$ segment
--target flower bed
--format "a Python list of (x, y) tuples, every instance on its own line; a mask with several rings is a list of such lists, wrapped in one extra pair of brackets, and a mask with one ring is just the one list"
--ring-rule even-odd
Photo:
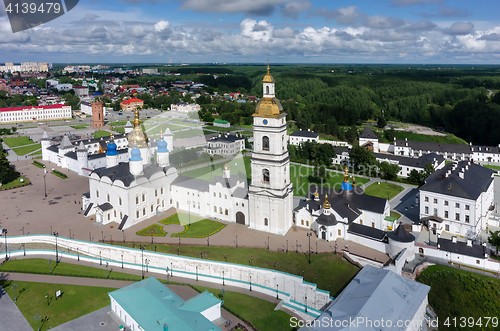
[(152, 236), (163, 237), (167, 235), (167, 232), (164, 231), (162, 226), (155, 224), (153, 224), (135, 233), (138, 235), (143, 236)]

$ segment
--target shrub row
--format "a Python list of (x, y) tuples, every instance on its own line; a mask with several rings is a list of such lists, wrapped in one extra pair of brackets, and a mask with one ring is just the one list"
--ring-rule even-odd
[(46, 168), (46, 166), (42, 163), (38, 161), (34, 160), (36, 161), (33, 161), (33, 164), (36, 166), (40, 168)]
[(63, 179), (65, 179), (69, 177), (65, 174), (56, 170), (53, 170), (52, 173), (57, 176)]

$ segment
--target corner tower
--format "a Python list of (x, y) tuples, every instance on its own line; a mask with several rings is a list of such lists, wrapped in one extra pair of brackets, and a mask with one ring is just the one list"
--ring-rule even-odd
[(254, 145), (251, 161), (252, 181), (248, 191), (249, 207), (249, 227), (258, 230), (284, 235), (292, 225), (293, 221), (292, 211), (293, 207), (293, 186), (290, 180), (290, 159), (287, 147), (288, 138), (287, 131), (286, 115), (279, 101), (275, 96), (275, 82), (268, 65), (267, 72), (263, 80), (263, 97), (257, 106), (253, 115)]
[(92, 112), (92, 127), (96, 128), (103, 127), (104, 127), (104, 120), (103, 103), (101, 102), (95, 101), (97, 102), (91, 102)]

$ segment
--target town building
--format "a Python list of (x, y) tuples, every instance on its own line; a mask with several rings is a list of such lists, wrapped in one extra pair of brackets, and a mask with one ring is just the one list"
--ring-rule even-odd
[(190, 103), (190, 104), (183, 101), (180, 102), (176, 104), (171, 104), (170, 110), (172, 111), (185, 112), (189, 112), (198, 111), (201, 109), (200, 105), (199, 105), (195, 103)]
[(359, 137), (359, 146), (363, 147), (367, 150), (377, 153), (379, 152), (379, 147), (378, 138), (369, 125), (367, 125), (362, 133)]
[(140, 99), (136, 98), (131, 98), (120, 102), (121, 109), (124, 111), (134, 111), (139, 108), (140, 109), (142, 109), (144, 105), (144, 101)]
[(158, 69), (143, 69), (143, 73), (145, 74), (152, 75), (157, 75), (158, 73)]
[(89, 88), (87, 86), (77, 85), (78, 86), (74, 86), (73, 89), (75, 91), (75, 95), (78, 96), (88, 96), (89, 94)]
[(4, 66), (0, 66), (0, 72), (8, 72), (12, 73), (17, 72), (32, 72), (37, 73), (44, 72), (48, 72), (49, 69), (53, 67), (51, 63), (41, 62), (23, 62), (19, 65), (17, 65), (12, 62), (6, 62)]
[(55, 105), (37, 106), (26, 106), (16, 107), (0, 108), (0, 123), (4, 124), (15, 123), (45, 121), (67, 119), (72, 119), (72, 114), (71, 107), (63, 104), (53, 104)]
[(437, 170), (443, 168), (445, 164), (445, 159), (443, 156), (433, 153), (425, 154), (417, 158), (402, 156), (386, 153), (373, 153), (375, 156), (377, 161), (382, 162), (387, 162), (391, 164), (396, 164), (401, 167), (401, 169), (396, 176), (400, 177), (405, 178), (409, 177), (411, 171), (415, 170), (419, 172), (424, 170), (425, 167), (429, 164), (433, 165), (434, 170)]
[(377, 197), (365, 194), (362, 188), (349, 181), (348, 170), (345, 166), (344, 182), (337, 188), (331, 188), (314, 185), (310, 185), (306, 198), (294, 210), (295, 224), (300, 227), (314, 230), (318, 238), (330, 241), (334, 241), (339, 238), (349, 240), (356, 235), (368, 237), (379, 242), (385, 241), (386, 231), (392, 229), (393, 223), (388, 220), (390, 213), (390, 207), (387, 199)]
[[(84, 114), (91, 116), (92, 116), (92, 106), (91, 102), (82, 102), (80, 105), (80, 111)], [(103, 106), (103, 113), (104, 117), (108, 115), (108, 111), (105, 106), (104, 108)]]
[(444, 231), (452, 234), (474, 239), (479, 233), (487, 228), (488, 220), (494, 209), (494, 171), (469, 161), (448, 164), (428, 177), (425, 182), (419, 189), (419, 212), (420, 221), (428, 225), (430, 231), (440, 234)]
[(319, 143), (319, 134), (309, 130), (305, 131), (300, 130), (294, 132), (289, 135), (289, 144), (292, 145), (297, 145), (297, 146), (304, 142), (314, 142), (312, 141)]
[(196, 331), (201, 330), (222, 331), (218, 326), (224, 322), (221, 316), (221, 307), (222, 301), (207, 291), (203, 292), (188, 300), (184, 300), (167, 287), (152, 276), (139, 282), (108, 293), (111, 305), (111, 312), (122, 324), (127, 330), (138, 331), (142, 330), (153, 331)]
[(230, 126), (230, 122), (224, 120), (216, 119), (213, 122), (213, 126), (218, 127), (229, 128)]
[(245, 149), (245, 140), (242, 136), (238, 136), (233, 134), (226, 134), (222, 136), (220, 133), (218, 137), (211, 138), (207, 142), (208, 146), (204, 148), (204, 152), (205, 152), (211, 155), (233, 155), (239, 153)]
[(334, 301), (328, 306), (316, 320), (310, 322), (308, 326), (301, 327), (298, 331), (313, 331), (368, 330), (387, 331), (392, 330), (411, 331), (426, 330), (426, 309), (428, 305), (428, 296), (430, 287), (399, 275), (385, 268), (379, 268), (366, 264)]

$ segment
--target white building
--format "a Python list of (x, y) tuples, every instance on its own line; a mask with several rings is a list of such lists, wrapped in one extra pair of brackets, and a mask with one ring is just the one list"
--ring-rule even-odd
[(33, 122), (40, 121), (58, 120), (65, 119), (72, 119), (72, 114), (71, 107), (63, 104), (53, 104), (55, 105), (37, 106), (27, 106), (3, 108), (0, 108), (0, 123), (4, 124), (11, 123)]
[(385, 240), (386, 231), (394, 224), (387, 219), (390, 215), (390, 207), (387, 199), (366, 195), (361, 188), (349, 182), (349, 176), (345, 167), (344, 180), (339, 189), (333, 188), (319, 187), (316, 185), (311, 185), (305, 199), (294, 209), (295, 215), (295, 224), (300, 227), (314, 230), (318, 238), (330, 241), (334, 241), (339, 238), (349, 240), (350, 234), (366, 236), (374, 240), (381, 241)]
[(221, 301), (207, 291), (203, 292), (188, 300), (183, 300), (171, 290), (152, 276), (139, 282), (109, 293), (112, 313), (127, 330), (138, 331), (144, 330), (151, 331), (195, 331), (202, 330), (223, 331), (215, 325), (225, 322), (221, 317)]
[(73, 88), (72, 84), (67, 83), (65, 84), (56, 84), (54, 87), (59, 91), (68, 91), (72, 89)]
[(170, 110), (173, 111), (183, 112), (187, 112), (200, 111), (200, 105), (199, 105), (195, 103), (191, 103), (189, 104), (183, 101), (180, 102), (176, 104), (171, 104)]
[(158, 74), (158, 69), (144, 69), (142, 70), (144, 74), (150, 74), (154, 75)]
[[(80, 108), (81, 112), (87, 115), (92, 116), (92, 107), (90, 102), (83, 102), (80, 104)], [(108, 113), (107, 107), (103, 107), (103, 116), (107, 116), (109, 112)]]
[(493, 171), (476, 164), (466, 161), (457, 163), (450, 163), (427, 178), (425, 184), (419, 190), (420, 221), (428, 223), (429, 230), (439, 233), (444, 231), (457, 235), (473, 238), (488, 226), (488, 219), (494, 208), (494, 191)]
[(316, 331), (367, 330), (387, 331), (391, 330), (408, 331), (426, 330), (426, 309), (428, 305), (428, 295), (430, 287), (399, 275), (385, 268), (377, 268), (367, 264), (354, 278), (341, 293), (325, 310), (316, 320), (310, 322), (308, 326), (301, 327), (298, 331)]
[(309, 130), (305, 131), (300, 130), (294, 132), (289, 135), (289, 144), (292, 145), (299, 145), (304, 142), (311, 142), (315, 141), (315, 142), (319, 143), (319, 136), (318, 134), (314, 132)]
[(373, 152), (378, 153), (379, 151), (379, 145), (378, 138), (369, 125), (367, 125), (362, 133), (359, 137), (359, 146), (364, 147), (364, 148)]
[(401, 169), (396, 176), (405, 178), (409, 177), (411, 171), (415, 170), (419, 172), (424, 170), (425, 166), (431, 163), (435, 170), (438, 170), (444, 167), (445, 163), (444, 157), (434, 153), (425, 154), (417, 158), (408, 157), (385, 153), (373, 153), (375, 156), (377, 161), (382, 162), (387, 162), (391, 164), (396, 164), (401, 167)]
[(230, 134), (220, 135), (211, 139), (207, 141), (208, 147), (203, 148), (205, 152), (211, 155), (233, 155), (239, 153), (245, 149), (245, 141), (243, 137), (235, 135)]

